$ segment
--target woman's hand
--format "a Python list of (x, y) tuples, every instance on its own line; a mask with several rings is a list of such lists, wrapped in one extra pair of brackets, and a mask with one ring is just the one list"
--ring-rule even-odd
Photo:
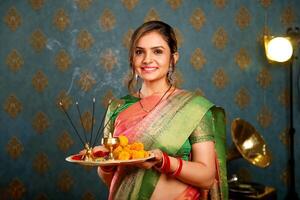
[(135, 164), (135, 166), (145, 169), (150, 169), (155, 166), (158, 167), (160, 167), (162, 163), (163, 158), (163, 154), (161, 150), (160, 149), (156, 149), (151, 151), (151, 154), (154, 154), (154, 158), (149, 159), (144, 162)]
[(83, 149), (79, 151), (79, 153), (80, 155), (84, 155), (86, 153), (86, 149)]

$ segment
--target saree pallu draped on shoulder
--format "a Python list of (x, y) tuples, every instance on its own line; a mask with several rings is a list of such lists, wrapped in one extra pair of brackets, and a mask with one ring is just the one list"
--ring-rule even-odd
[[(122, 129), (122, 132), (118, 132), (118, 125), (115, 123), (114, 137), (124, 133), (131, 141), (139, 141), (143, 143), (146, 150), (149, 150), (158, 148), (167, 153), (171, 156), (175, 156), (177, 152), (188, 138), (196, 127), (198, 126), (200, 121), (205, 114), (214, 105), (202, 97), (190, 92), (179, 90), (167, 99), (161, 102), (153, 111), (149, 113), (142, 119), (136, 123), (132, 123), (126, 130)], [(145, 170), (128, 166), (121, 166), (115, 174), (111, 183), (109, 199), (135, 199), (146, 200), (150, 199), (160, 175), (156, 170)], [(136, 103), (127, 108), (123, 112), (133, 112), (137, 109), (138, 103)], [(115, 120), (122, 118), (122, 111)]]

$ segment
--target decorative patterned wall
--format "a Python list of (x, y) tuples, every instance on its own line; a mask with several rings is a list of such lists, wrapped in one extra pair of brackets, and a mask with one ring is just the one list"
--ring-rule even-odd
[[(48, 1), (44, 0), (0, 1), (1, 22), (0, 27), (0, 100), (1, 104), (0, 117), (0, 199), (106, 199), (107, 190), (98, 177), (94, 168), (77, 166), (66, 162), (65, 157), (78, 151), (82, 148), (80, 143), (58, 104), (61, 100), (73, 118), (79, 119), (74, 102), (78, 101), (81, 108), (85, 130), (91, 130), (92, 97), (96, 98), (96, 128), (109, 98), (125, 95), (128, 66), (127, 56), (129, 39), (134, 29), (145, 21), (156, 19), (165, 21), (175, 28), (179, 43), (181, 56), (176, 77), (180, 87), (191, 90), (196, 90), (217, 104), (225, 108), (227, 113), (228, 144), (231, 145), (230, 124), (235, 117), (243, 118), (253, 124), (265, 139), (273, 155), (273, 161), (270, 167), (263, 169), (252, 166), (243, 159), (232, 161), (229, 165), (229, 174), (237, 173), (244, 179), (276, 187), (279, 199), (285, 197), (288, 177), (287, 164), (288, 93), (287, 86), (287, 71), (285, 66), (268, 64), (264, 56), (262, 37), (264, 31), (276, 35), (283, 35), (289, 26), (299, 25), (300, 2), (296, 0), (285, 1), (277, 0), (244, 0), (240, 1), (218, 0), (203, 1), (165, 0), (123, 0), (119, 1), (85, 0)], [(295, 103), (296, 147), (300, 143), (299, 108), (299, 94), (295, 93)], [(299, 168), (300, 151), (296, 149), (296, 169)], [(300, 182), (300, 173), (296, 170), (296, 182)], [(299, 63), (295, 63), (295, 71), (299, 73)], [(299, 183), (296, 190), (300, 193)]]

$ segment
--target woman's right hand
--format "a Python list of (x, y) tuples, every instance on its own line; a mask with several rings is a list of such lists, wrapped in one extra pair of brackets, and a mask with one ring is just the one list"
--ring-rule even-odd
[(161, 150), (159, 149), (155, 149), (151, 151), (151, 155), (152, 153), (154, 156), (154, 158), (149, 159), (144, 162), (136, 164), (136, 166), (144, 169), (151, 169), (153, 167), (160, 167), (162, 163), (163, 158), (163, 154)]

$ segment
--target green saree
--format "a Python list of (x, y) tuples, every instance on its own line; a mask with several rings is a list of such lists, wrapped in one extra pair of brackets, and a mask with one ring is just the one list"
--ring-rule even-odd
[[(228, 199), (226, 171), (225, 148), (225, 132), (224, 113), (222, 109), (216, 107), (204, 98), (193, 93), (181, 90), (179, 90), (167, 99), (163, 101), (152, 111), (142, 118), (137, 118), (136, 122), (125, 128), (118, 124), (118, 117), (120, 113), (125, 112), (131, 109), (135, 109), (134, 106), (138, 106), (139, 99), (129, 95), (121, 99), (112, 102), (108, 109), (106, 119), (112, 118), (109, 128), (103, 133), (106, 134), (110, 131), (114, 133), (114, 137), (122, 134), (126, 135), (131, 141), (139, 141), (143, 143), (146, 150), (149, 150), (158, 148), (172, 156), (176, 156), (185, 142), (187, 141), (192, 133), (199, 125), (206, 113), (210, 111), (213, 117), (213, 127), (215, 142), (215, 148), (217, 156), (216, 162), (217, 162), (218, 171), (216, 179), (216, 183), (209, 192), (209, 199)], [(150, 199), (160, 175), (155, 169), (145, 170), (128, 166), (123, 166), (118, 168), (113, 178), (110, 189), (110, 194), (109, 199), (138, 199), (143, 200)]]

